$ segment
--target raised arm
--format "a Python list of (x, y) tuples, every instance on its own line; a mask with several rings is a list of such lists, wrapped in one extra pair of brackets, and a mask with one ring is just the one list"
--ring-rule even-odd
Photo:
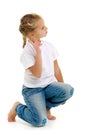
[(36, 44), (37, 43), (32, 43), (36, 51), (35, 64), (33, 66), (29, 67), (29, 69), (34, 76), (38, 78), (40, 78), (42, 73), (42, 61), (41, 54), (40, 45)]

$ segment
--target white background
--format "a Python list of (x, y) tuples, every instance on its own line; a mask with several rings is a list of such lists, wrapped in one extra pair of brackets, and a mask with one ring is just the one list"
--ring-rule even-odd
[(87, 62), (87, 46), (86, 48), (87, 40), (87, 7), (86, 0), (13, 0), (15, 1), (9, 0), (2, 0), (4, 1), (0, 1), (0, 129), (3, 130), (8, 130), (6, 129), (12, 130), (17, 129), (15, 130), (22, 129), (20, 130), (37, 129), (32, 127), (18, 118), (16, 123), (8, 123), (7, 120), (7, 114), (14, 101), (17, 100), (23, 102), (23, 99), (21, 94), (21, 90), (23, 82), (23, 73), (24, 71), (22, 66), (20, 62), (20, 55), (22, 51), (22, 39), (21, 35), (18, 30), (20, 21), (20, 18), (25, 14), (34, 12), (39, 14), (44, 18), (46, 25), (48, 28), (48, 36), (44, 39), (51, 42), (52, 42), (57, 49), (58, 49), (60, 56), (58, 59), (65, 81), (66, 82), (70, 84), (75, 88), (75, 92), (73, 98), (69, 100), (66, 104), (66, 105), (58, 107), (59, 108), (52, 109), (52, 112), (57, 116), (57, 120), (52, 122), (48, 121), (47, 125), (43, 128), (36, 128), (39, 129), (49, 129), (49, 128), (53, 130), (56, 128), (60, 130), (72, 130), (77, 129), (86, 130), (87, 128), (86, 122), (87, 118)]

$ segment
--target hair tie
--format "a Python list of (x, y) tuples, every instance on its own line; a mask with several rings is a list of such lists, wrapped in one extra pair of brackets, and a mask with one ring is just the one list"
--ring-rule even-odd
[(26, 24), (29, 25), (31, 28), (32, 26), (32, 24), (28, 23)]

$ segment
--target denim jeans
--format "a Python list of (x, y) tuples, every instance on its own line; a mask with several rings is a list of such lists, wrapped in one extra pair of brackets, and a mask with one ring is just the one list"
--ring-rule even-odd
[(44, 126), (46, 124), (47, 120), (47, 114), (46, 109), (52, 109), (50, 108), (58, 106), (62, 104), (70, 98), (72, 97), (74, 90), (69, 84), (62, 83), (58, 82), (54, 82), (50, 84), (44, 88), (39, 87), (37, 88), (27, 88), (25, 85), (24, 88), (22, 91), (22, 94), (24, 98), (26, 105), (20, 104), (16, 107), (16, 112), (19, 117), (25, 121), (33, 125), (34, 126)]

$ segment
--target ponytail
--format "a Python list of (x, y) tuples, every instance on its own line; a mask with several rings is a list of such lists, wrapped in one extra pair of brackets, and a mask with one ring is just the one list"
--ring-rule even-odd
[(27, 37), (23, 36), (23, 49), (25, 47), (26, 43), (26, 38)]

